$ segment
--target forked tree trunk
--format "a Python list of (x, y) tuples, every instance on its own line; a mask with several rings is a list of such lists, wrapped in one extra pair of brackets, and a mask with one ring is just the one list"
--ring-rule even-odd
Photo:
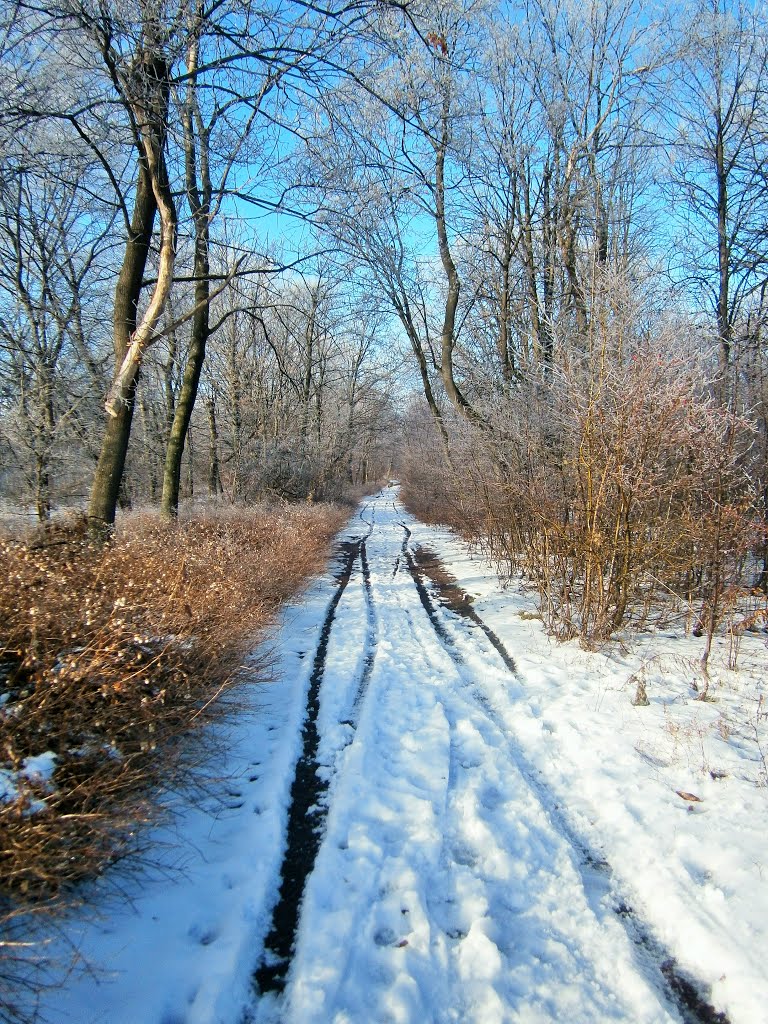
[[(141, 363), (147, 348), (156, 340), (155, 330), (171, 290), (176, 252), (177, 216), (165, 159), (166, 132), (169, 100), (169, 68), (165, 59), (150, 48), (137, 58), (130, 92), (126, 90), (126, 101), (132, 114), (139, 158), (139, 177), (134, 215), (115, 300), (115, 341), (116, 371), (105, 405), (108, 417), (102, 449), (94, 480), (88, 514), (92, 533), (101, 534), (109, 533), (114, 523), (118, 495), (124, 469)], [(161, 223), (157, 275), (153, 290), (141, 319), (137, 323), (137, 308), (155, 215), (159, 211)]]
[[(137, 309), (152, 235), (157, 205), (146, 161), (139, 162), (139, 171), (134, 208), (129, 235), (115, 292), (113, 326), (113, 338), (116, 366), (121, 366), (137, 324)], [(133, 414), (135, 394), (139, 376), (138, 364), (126, 390), (126, 400), (113, 416), (108, 417), (99, 458), (93, 481), (88, 512), (88, 517), (94, 532), (106, 532), (113, 525), (126, 458)]]

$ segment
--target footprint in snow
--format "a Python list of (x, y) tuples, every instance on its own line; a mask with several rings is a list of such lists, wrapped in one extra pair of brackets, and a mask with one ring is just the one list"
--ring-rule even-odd
[(392, 928), (384, 926), (378, 929), (373, 936), (375, 944), (380, 947), (387, 947), (402, 948), (408, 945), (408, 940), (399, 936)]
[(504, 798), (502, 794), (496, 786), (488, 786), (481, 792), (480, 799), (483, 807), (491, 811), (495, 810), (503, 802)]
[(477, 862), (477, 857), (474, 851), (467, 845), (462, 843), (458, 843), (453, 846), (452, 851), (453, 859), (457, 864), (468, 867), (473, 867)]
[(203, 946), (207, 946), (213, 943), (219, 937), (219, 931), (215, 926), (193, 925), (189, 930), (188, 934), (191, 939)]
[(175, 1010), (174, 1011), (166, 1012), (160, 1020), (159, 1024), (186, 1024), (187, 1020), (186, 1014)]

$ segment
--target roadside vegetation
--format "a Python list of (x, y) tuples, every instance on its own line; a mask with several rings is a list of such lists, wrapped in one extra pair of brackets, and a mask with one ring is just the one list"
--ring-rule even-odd
[(714, 633), (722, 626), (734, 630), (764, 626), (766, 615), (765, 463), (756, 396), (743, 385), (736, 412), (719, 401), (703, 359), (665, 339), (653, 346), (640, 336), (629, 358), (572, 352), (570, 366), (553, 370), (549, 379), (520, 382), (513, 401), (498, 400), (483, 427), (452, 421), (447, 473), (426, 456), (441, 444), (437, 429), (421, 415), (412, 419), (402, 495), (411, 512), (429, 521), (447, 523), (483, 547), (507, 579), (521, 575), (537, 593), (539, 610), (548, 630), (561, 639), (576, 637), (589, 647), (628, 631), (675, 621), (702, 639), (702, 666), (706, 669)]
[[(159, 795), (170, 787), (189, 785), (195, 762), (194, 734), (221, 712), (220, 697), (236, 683), (269, 680), (269, 665), (249, 663), (243, 674), (244, 659), (277, 610), (327, 559), (329, 542), (349, 513), (342, 505), (300, 505), (192, 512), (171, 525), (152, 514), (127, 515), (106, 547), (89, 539), (84, 519), (65, 520), (28, 538), (3, 537), (0, 543), (0, 880), (0, 905), (6, 925), (13, 924), (21, 910), (51, 909), (73, 894), (77, 882), (102, 872), (110, 863), (136, 850), (141, 826), (155, 817)], [(0, 956), (13, 963), (17, 950), (10, 939), (0, 946)]]

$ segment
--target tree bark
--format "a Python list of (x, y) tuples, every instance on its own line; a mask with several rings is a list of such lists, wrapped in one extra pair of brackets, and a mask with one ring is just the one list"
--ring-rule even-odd
[(435, 178), (435, 194), (436, 204), (435, 219), (437, 231), (439, 252), (446, 279), (447, 287), (441, 336), (441, 354), (440, 365), (441, 375), (448, 398), (460, 414), (467, 419), (476, 422), (478, 417), (456, 383), (454, 372), (453, 355), (456, 339), (456, 316), (460, 294), (460, 282), (459, 275), (451, 254), (447, 231), (445, 200), (445, 161), (448, 143), (447, 132), (447, 111), (444, 117), (443, 135), (436, 149)]
[[(161, 517), (168, 519), (176, 517), (178, 512), (182, 459), (196, 400), (210, 332), (210, 276), (209, 232), (212, 190), (209, 159), (209, 133), (203, 128), (197, 96), (194, 75), (190, 81), (182, 113), (184, 140), (186, 191), (193, 217), (195, 232), (194, 275), (195, 279), (194, 302), (195, 313), (192, 320), (186, 366), (169, 433), (165, 462), (161, 503)], [(198, 65), (198, 41), (196, 35), (188, 51), (188, 73), (196, 72)]]
[(588, 306), (579, 273), (576, 246), (576, 228), (573, 222), (573, 211), (568, 208), (562, 212), (562, 217), (558, 232), (558, 238), (561, 248), (561, 256), (566, 273), (568, 286), (568, 292), (575, 316), (577, 333), (586, 347), (589, 334), (589, 321)]
[(718, 276), (717, 325), (719, 340), (719, 364), (722, 375), (726, 372), (730, 363), (732, 339), (732, 330), (729, 307), (730, 261), (728, 230), (728, 197), (727, 178), (728, 174), (725, 164), (725, 147), (721, 119), (718, 111), (715, 151), (717, 187)]
[(310, 401), (312, 393), (312, 378), (315, 358), (314, 345), (315, 333), (319, 300), (319, 285), (316, 285), (311, 294), (311, 304), (305, 332), (305, 344), (304, 361), (301, 396), (301, 410), (300, 435), (302, 451), (306, 449), (309, 426), (309, 419)]
[(197, 396), (202, 368), (204, 364), (207, 340), (210, 334), (209, 317), (209, 269), (207, 223), (203, 235), (197, 239), (194, 267), (195, 279), (195, 313), (192, 322), (187, 360), (169, 435), (165, 461), (161, 505), (161, 517), (172, 518), (177, 515), (184, 448)]
[[(137, 322), (137, 311), (157, 207), (148, 167), (144, 160), (140, 160), (136, 194), (129, 235), (115, 292), (113, 320), (113, 342), (117, 367), (122, 364)], [(88, 514), (93, 531), (99, 533), (108, 532), (114, 521), (129, 441), (139, 369), (138, 364), (125, 390), (125, 400), (114, 416), (108, 417), (99, 458), (92, 485)]]
[[(119, 490), (123, 475), (141, 363), (145, 352), (155, 339), (155, 330), (171, 289), (176, 251), (177, 216), (168, 176), (165, 155), (170, 88), (168, 63), (154, 43), (139, 52), (132, 66), (130, 76), (120, 83), (122, 98), (131, 115), (139, 164), (136, 204), (115, 301), (115, 340), (116, 372), (105, 402), (108, 417), (103, 444), (93, 483), (88, 515), (93, 534), (102, 535), (110, 532), (114, 523)], [(157, 277), (147, 308), (137, 323), (137, 308), (156, 211), (160, 214), (161, 225)], [(156, 26), (147, 25), (148, 38), (154, 36)], [(128, 286), (126, 294), (120, 293), (124, 277)]]
[(215, 402), (212, 394), (207, 403), (207, 408), (209, 428), (209, 441), (210, 445), (208, 487), (209, 495), (213, 497), (218, 496), (222, 491), (219, 456), (218, 451), (218, 431), (215, 412)]

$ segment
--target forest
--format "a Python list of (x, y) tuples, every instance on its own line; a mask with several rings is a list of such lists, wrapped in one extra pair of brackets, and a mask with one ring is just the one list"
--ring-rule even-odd
[[(7, 751), (1, 819), (10, 836), (38, 828), (28, 809), (40, 793), (17, 773), (43, 734), (60, 756), (93, 739), (83, 724), (51, 720), (105, 672), (133, 679), (139, 661), (155, 666), (127, 712), (111, 690), (113, 714), (92, 750), (121, 744), (135, 752), (138, 778), (154, 777), (146, 758), (157, 746), (148, 702), (177, 737), (210, 699), (189, 689), (189, 675), (207, 665), (216, 691), (243, 657), (248, 634), (319, 565), (348, 503), (390, 478), (399, 480), (409, 510), (427, 522), (447, 524), (490, 555), (503, 579), (526, 579), (548, 632), (590, 648), (679, 614), (702, 643), (704, 680), (716, 631), (763, 626), (768, 586), (768, 186), (768, 17), (753, 0), (689, 0), (657, 5), (621, 0), (7, 0), (0, 17), (0, 504), (3, 519), (0, 670), (12, 704), (28, 703), (31, 726), (23, 738), (7, 714), (0, 718)], [(5, 840), (10, 898), (58, 894), (60, 859), (77, 839), (31, 837), (46, 854), (38, 875), (27, 869), (28, 846)], [(99, 754), (105, 785), (97, 813), (118, 811), (129, 835), (144, 793)], [(95, 798), (71, 763), (66, 813), (90, 818)], [(85, 840), (96, 864), (115, 857), (111, 836)], [(38, 693), (55, 678), (61, 694), (43, 715)], [(247, 570), (266, 588), (254, 597), (236, 577)], [(226, 636), (233, 608), (244, 614), (235, 638)]]
[(553, 627), (565, 635), (609, 636), (657, 590), (701, 598), (711, 620), (730, 588), (765, 579), (766, 440), (763, 327), (766, 257), (766, 31), (760, 5), (726, 2), (686, 3), (656, 13), (635, 2), (387, 3), (80, 3), (13, 3), (7, 9), (2, 33), (0, 471), (6, 509), (48, 520), (54, 508), (86, 508), (90, 524), (112, 525), (118, 507), (154, 505), (172, 519), (182, 497), (318, 499), (393, 470), (408, 476), (420, 501), (486, 538), (499, 560), (534, 577)]

